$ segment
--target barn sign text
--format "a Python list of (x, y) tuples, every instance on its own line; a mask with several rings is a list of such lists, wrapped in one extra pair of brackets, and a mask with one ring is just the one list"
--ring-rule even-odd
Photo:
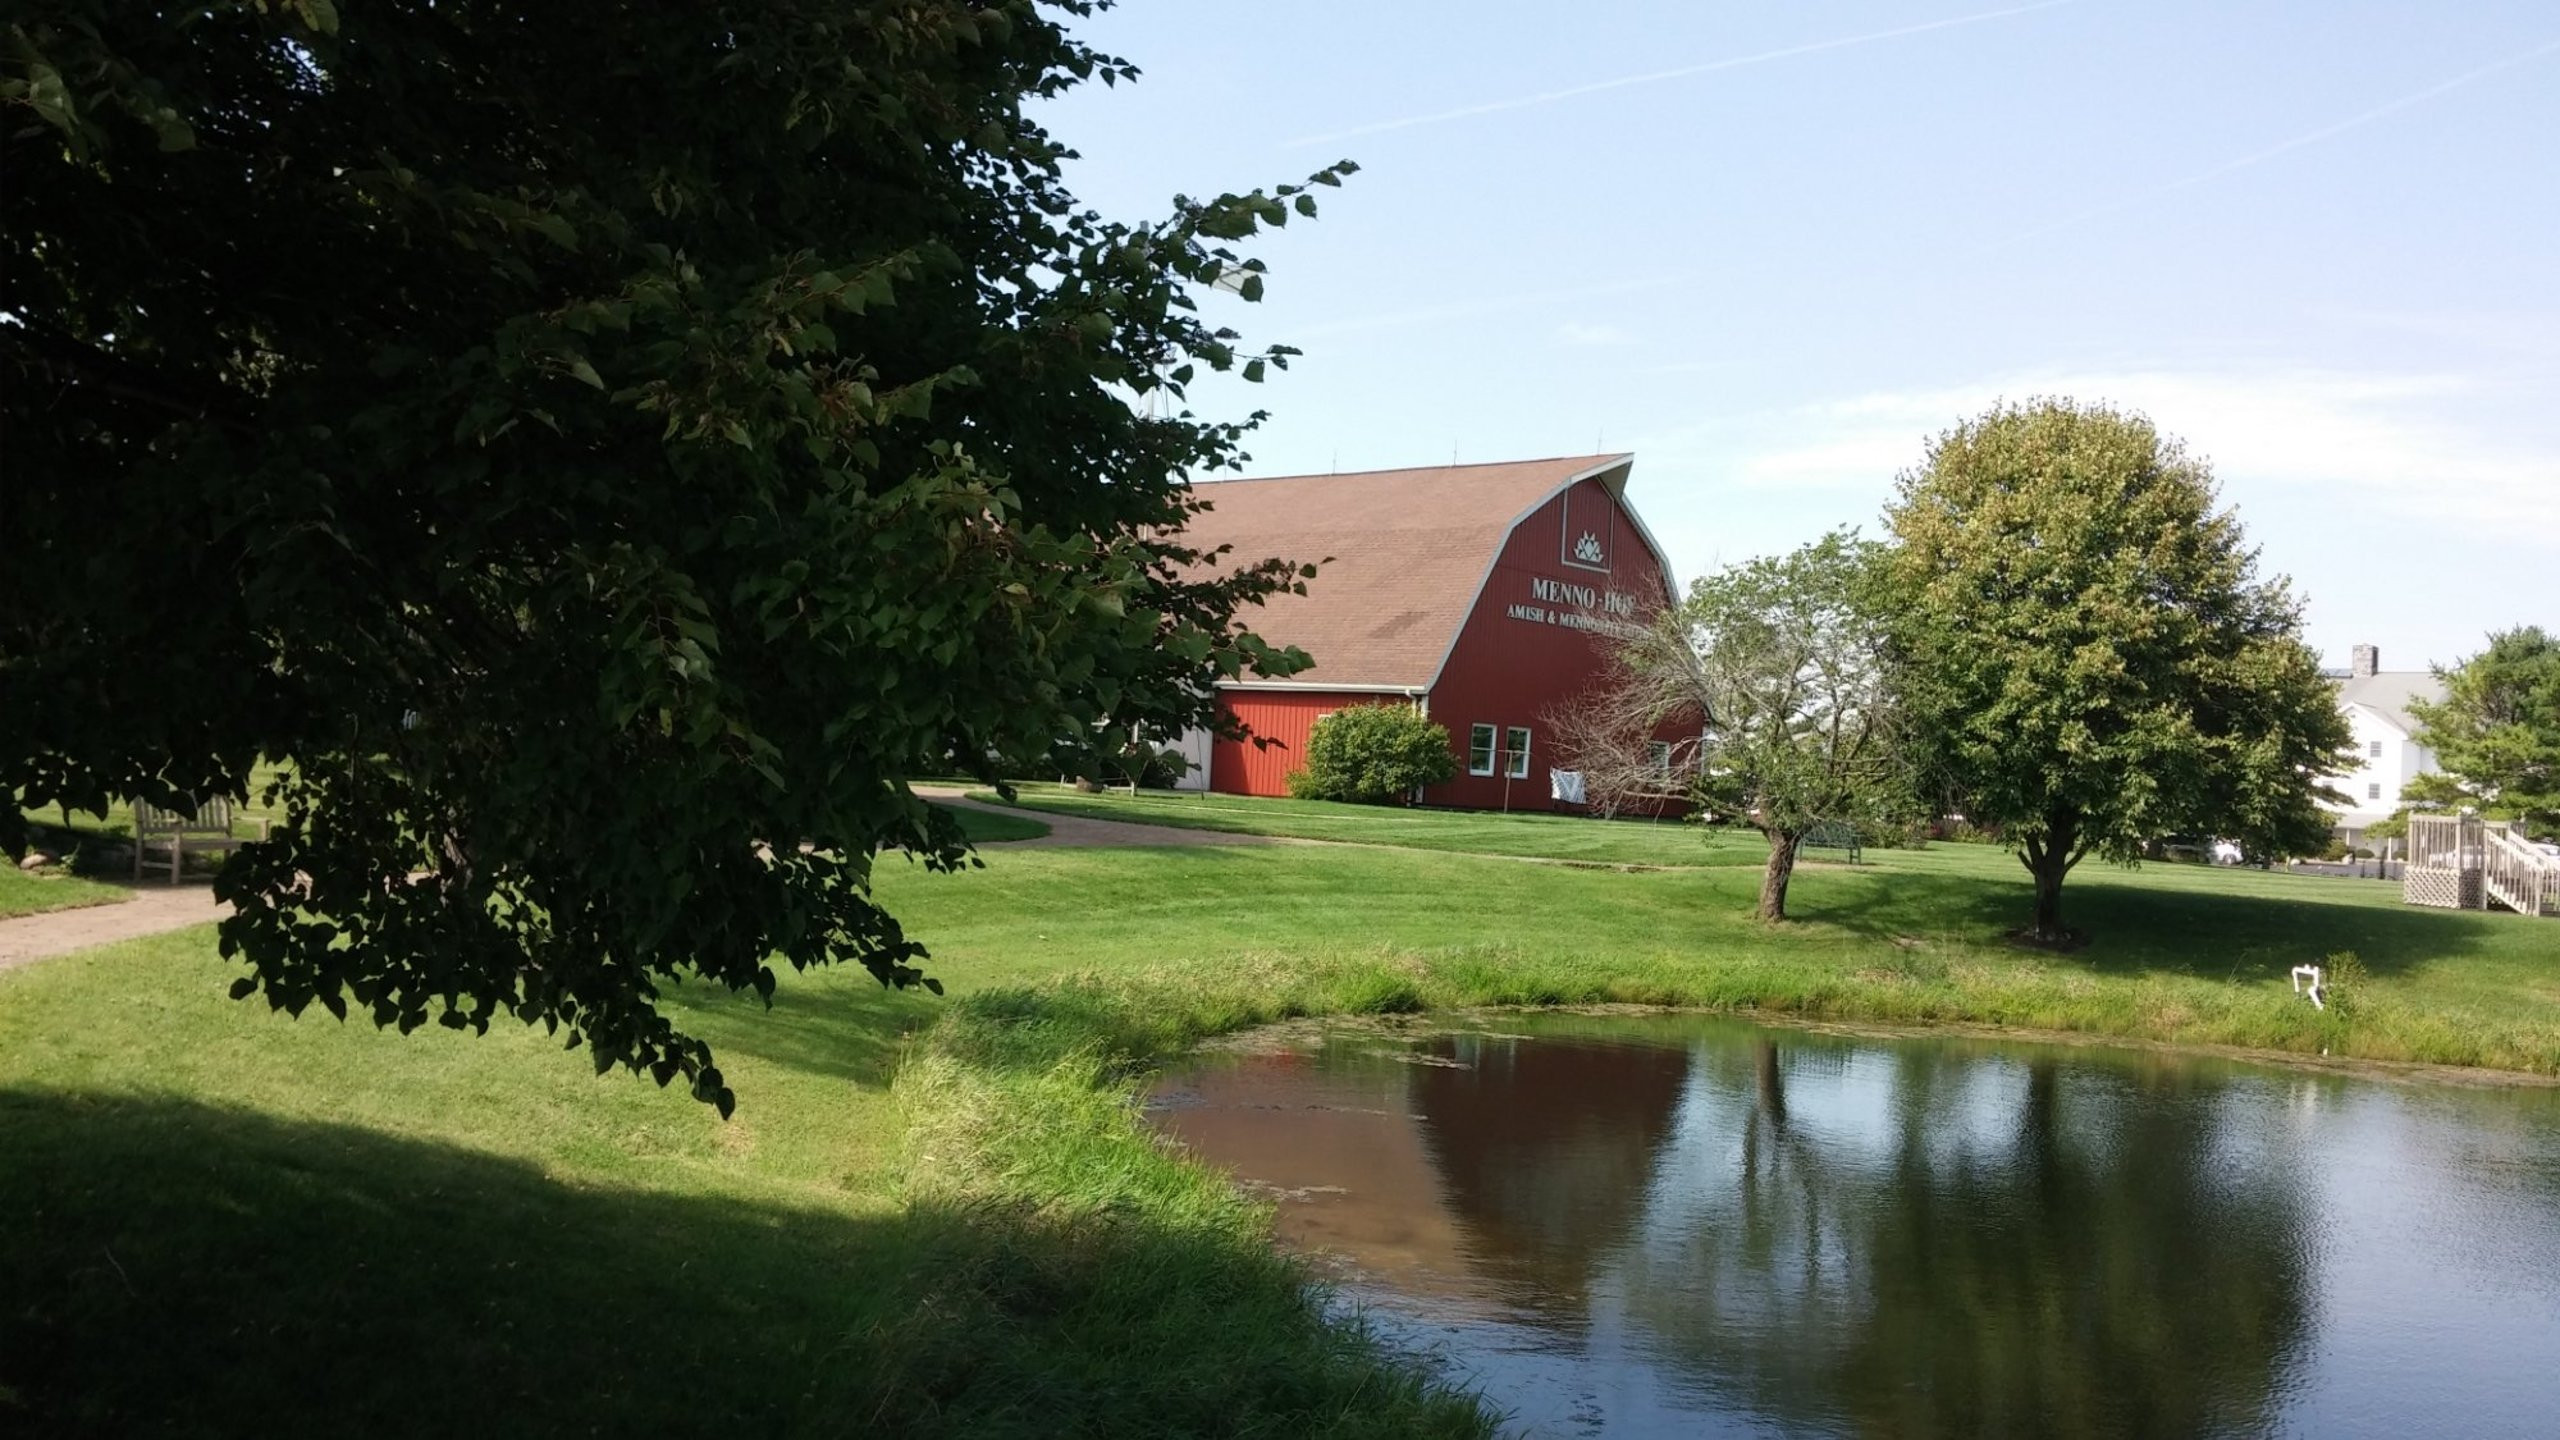
[(1585, 583), (1565, 581), (1542, 576), (1529, 577), (1530, 603), (1513, 603), (1505, 614), (1514, 620), (1582, 629), (1607, 629), (1634, 617), (1636, 608), (1635, 596)]

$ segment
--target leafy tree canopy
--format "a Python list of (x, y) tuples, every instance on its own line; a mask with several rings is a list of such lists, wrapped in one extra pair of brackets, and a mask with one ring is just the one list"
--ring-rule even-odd
[(1771, 846), (1757, 908), (1762, 919), (1783, 920), (1787, 889), (1801, 841), (1820, 823), (1889, 824), (1909, 808), (1911, 793), (1879, 586), (1880, 546), (1837, 531), (1785, 556), (1753, 560), (1696, 581), (1682, 604), (1617, 638), (1608, 677), (1560, 718), (1561, 743), (1603, 797), (1635, 801), (1661, 792), (1675, 775), (1705, 814), (1738, 818), (1761, 832)]
[(1288, 775), (1290, 794), (1302, 798), (1381, 804), (1401, 802), (1419, 788), (1448, 781), (1456, 772), (1456, 757), (1448, 731), (1407, 704), (1365, 704), (1339, 710), (1317, 721), (1307, 743), (1304, 767)]
[(2420, 726), (2414, 740), (2434, 752), (2442, 773), (2421, 776), (2407, 788), (2412, 796), (2439, 808), (2474, 807), (2486, 814), (2517, 820), (2538, 836), (2560, 832), (2560, 639), (2534, 625), (2491, 634), (2487, 649), (2438, 674), (2447, 691), (2444, 702), (2415, 701), (2408, 707)]
[[(225, 0), (180, 7), (28, 0), (0, 22), (6, 185), (0, 332), (10, 495), (0, 593), (0, 776), (20, 804), (96, 808), (126, 793), (173, 804), (240, 789), (259, 755), (288, 760), (283, 824), (224, 868), (224, 943), (273, 1006), (478, 1029), (508, 1013), (728, 1110), (733, 1098), (708, 1050), (658, 1012), (662, 986), (686, 977), (771, 994), (776, 969), (855, 959), (888, 985), (922, 984), (921, 949), (870, 897), (875, 853), (902, 849), (939, 868), (966, 863), (960, 835), (903, 783), (1114, 725), (1208, 719), (1215, 679), (1303, 665), (1238, 628), (1237, 609), (1302, 578), (1277, 560), (1236, 566), (1183, 548), (1187, 474), (1239, 461), (1242, 425), (1133, 412), (1131, 393), (1182, 391), (1203, 366), (1259, 378), (1288, 352), (1248, 353), (1193, 308), (1204, 284), (1259, 298), (1264, 274), (1230, 243), (1316, 208), (1305, 187), (1189, 201), (1155, 224), (1112, 223), (1076, 203), (1026, 103), (1135, 72), (1067, 36), (1084, 3), (786, 0), (746, 7), (530, 5), (503, 0)], [(24, 845), (16, 805), (0, 808), (0, 844)]]
[(2060, 943), (2062, 878), (2087, 854), (2131, 864), (2152, 837), (2181, 833), (2230, 836), (2255, 853), (2315, 850), (2328, 829), (2318, 776), (2347, 768), (2349, 732), (2313, 654), (2299, 639), (2299, 606), (2284, 578), (2261, 580), (2236, 514), (2219, 508), (2208, 466), (2142, 418), (2099, 405), (2043, 400), (1994, 409), (1939, 436), (1920, 467), (1903, 475), (1887, 520), (1898, 543), (1891, 565), (1909, 700), (1932, 767), (1975, 822), (2002, 826), (2037, 883), (2032, 939)]

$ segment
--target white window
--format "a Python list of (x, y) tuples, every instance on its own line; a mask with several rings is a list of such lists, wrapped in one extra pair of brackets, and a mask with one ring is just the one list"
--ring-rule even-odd
[(1471, 726), (1468, 774), (1478, 776), (1491, 776), (1495, 769), (1495, 725), (1479, 723)]
[(2367, 799), (2380, 800), (2382, 788), (2379, 782), (2367, 784)]
[(1646, 748), (1648, 770), (1657, 775), (1668, 775), (1670, 768), (1671, 745), (1667, 742), (1649, 741)]
[(2384, 751), (2383, 741), (2377, 739), (2369, 742), (2369, 758), (2382, 758)]
[(1507, 763), (1505, 774), (1512, 779), (1527, 779), (1530, 773), (1530, 731), (1524, 727), (1509, 727), (1506, 732), (1505, 745)]

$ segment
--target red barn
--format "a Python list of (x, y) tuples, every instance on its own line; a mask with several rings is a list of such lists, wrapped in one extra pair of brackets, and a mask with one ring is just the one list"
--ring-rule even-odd
[(1326, 562), (1304, 596), (1280, 596), (1247, 620), (1264, 639), (1305, 649), (1316, 663), (1287, 681), (1245, 680), (1222, 687), (1222, 704), (1274, 747), (1193, 736), (1186, 746), (1212, 790), (1280, 796), (1315, 721), (1328, 712), (1363, 703), (1414, 703), (1449, 731), (1460, 761), (1458, 778), (1424, 792), (1423, 803), (1463, 808), (1540, 810), (1580, 808), (1575, 775), (1557, 780), (1544, 715), (1588, 686), (1601, 662), (1598, 631), (1674, 600), (1666, 560), (1623, 497), (1633, 457), (1621, 454), (1494, 464), (1208, 483), (1199, 489), (1212, 508), (1193, 520), (1186, 539), (1205, 548), (1232, 544), (1235, 558)]

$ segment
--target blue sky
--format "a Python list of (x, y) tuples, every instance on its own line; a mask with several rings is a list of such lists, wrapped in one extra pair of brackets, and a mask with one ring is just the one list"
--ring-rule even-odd
[(1081, 199), (1122, 219), (1162, 214), (1167, 198), (1290, 181), (1340, 156), (1363, 166), (1321, 216), (1253, 247), (1273, 268), (1265, 302), (1212, 307), (1254, 340), (1297, 344), (1308, 353), (1270, 384), (1195, 387), (1204, 414), (1270, 409), (1249, 473), (1286, 474), (1625, 450), (1637, 454), (1633, 499), (1684, 576), (1875, 518), (1930, 436), (1997, 399), (2057, 393), (2139, 409), (2209, 459), (2264, 557), (2308, 596), (2307, 637), (2335, 662), (2357, 641), (2380, 643), (2387, 669), (2459, 659), (2490, 629), (2560, 617), (2560, 5), (2116, 0), (1813, 0), (1678, 4), (1126, 0), (1080, 33), (1147, 72), (1137, 86), (1082, 89), (1042, 115), (1082, 155), (1070, 174)]

